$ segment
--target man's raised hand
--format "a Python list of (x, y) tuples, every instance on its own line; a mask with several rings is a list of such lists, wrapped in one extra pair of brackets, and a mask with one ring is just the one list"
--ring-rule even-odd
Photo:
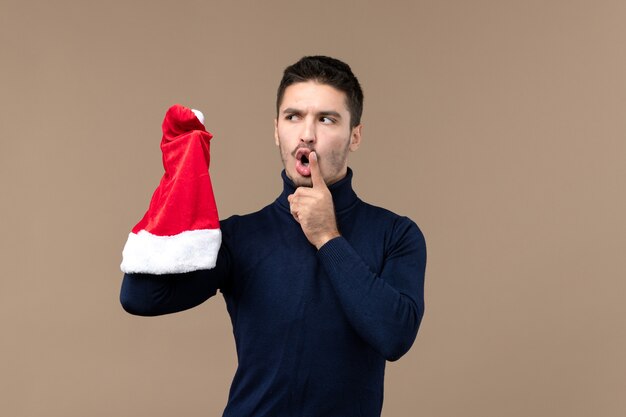
[(319, 167), (316, 152), (309, 153), (309, 164), (311, 172), (312, 188), (300, 187), (292, 194), (288, 198), (292, 215), (301, 226), (304, 233), (310, 243), (314, 245), (318, 249), (331, 239), (340, 236), (337, 226), (332, 196), (325, 182)]

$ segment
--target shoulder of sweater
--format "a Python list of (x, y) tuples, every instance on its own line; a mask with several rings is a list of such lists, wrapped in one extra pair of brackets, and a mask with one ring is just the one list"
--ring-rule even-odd
[(383, 223), (388, 230), (391, 230), (394, 235), (403, 235), (406, 233), (412, 234), (420, 240), (424, 240), (423, 234), (417, 223), (410, 218), (406, 216), (398, 214), (388, 209), (359, 200), (358, 210), (362, 210), (365, 218), (372, 219), (377, 219), (379, 223)]
[(356, 209), (363, 210), (372, 216), (376, 216), (377, 218), (393, 222), (404, 223), (414, 223), (409, 217), (402, 215), (396, 213), (388, 209), (369, 203), (359, 200), (360, 205), (359, 203)]
[(241, 227), (249, 227), (249, 225), (257, 225), (262, 224), (261, 220), (268, 217), (270, 211), (273, 205), (274, 204), (270, 204), (254, 212), (249, 213), (245, 214), (238, 214), (232, 215), (225, 219), (220, 220), (220, 228), (223, 230), (229, 230), (233, 231)]

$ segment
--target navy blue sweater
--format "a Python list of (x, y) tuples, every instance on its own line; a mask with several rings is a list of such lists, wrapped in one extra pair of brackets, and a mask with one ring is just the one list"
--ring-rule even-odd
[(223, 241), (215, 269), (169, 275), (126, 274), (120, 291), (122, 305), (129, 313), (148, 316), (171, 313), (196, 306), (221, 290), (234, 328), (238, 365), (224, 413), (225, 417), (280, 416), (368, 417), (381, 415), (385, 362), (399, 359), (413, 345), (424, 310), (423, 296), (426, 250), (423, 235), (413, 221), (361, 201), (351, 187), (352, 171), (348, 175), (330, 187), (341, 237), (333, 239), (317, 250), (308, 240), (290, 213), (287, 198), (296, 189), (283, 170), (284, 190), (275, 202), (253, 214), (232, 217), (221, 222)]

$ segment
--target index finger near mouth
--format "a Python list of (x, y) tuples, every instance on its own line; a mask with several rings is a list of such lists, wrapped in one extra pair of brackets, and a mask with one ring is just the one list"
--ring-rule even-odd
[(325, 187), (326, 185), (320, 170), (318, 162), (317, 155), (314, 151), (309, 154), (309, 163), (311, 171), (312, 187)]

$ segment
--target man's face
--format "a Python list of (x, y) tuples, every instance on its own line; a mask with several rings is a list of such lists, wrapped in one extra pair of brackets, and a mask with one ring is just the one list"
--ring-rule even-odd
[(350, 129), (350, 114), (346, 105), (346, 94), (333, 87), (313, 81), (294, 83), (286, 88), (275, 123), (275, 141), (280, 150), (281, 157), (288, 177), (298, 186), (312, 186), (311, 175), (307, 157), (312, 150), (316, 152), (321, 173), (328, 186), (346, 176), (348, 153), (360, 147), (362, 125)]

